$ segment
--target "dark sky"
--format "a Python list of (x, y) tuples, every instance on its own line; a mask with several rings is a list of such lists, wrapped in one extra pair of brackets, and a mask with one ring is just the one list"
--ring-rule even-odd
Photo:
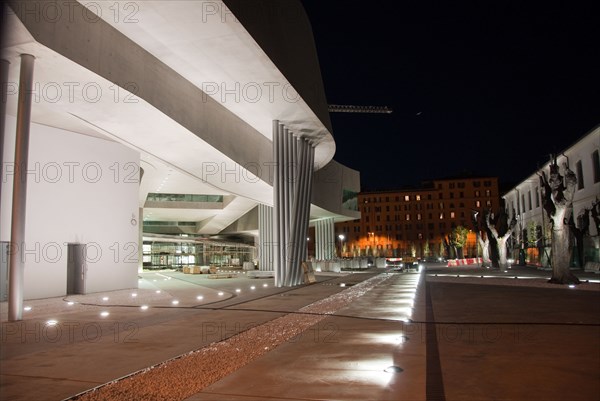
[(360, 171), (363, 190), (396, 189), (418, 185), (424, 180), (455, 175), (467, 170), (476, 175), (498, 176), (504, 184), (517, 183), (535, 171), (536, 167), (546, 161), (549, 153), (563, 151), (600, 122), (600, 11), (594, 2), (482, 1), (474, 2), (407, 0), (384, 1), (324, 0), (302, 0), (313, 26), (327, 96), (329, 104), (386, 105), (394, 109), (392, 115), (331, 114), (337, 149), (335, 160)]

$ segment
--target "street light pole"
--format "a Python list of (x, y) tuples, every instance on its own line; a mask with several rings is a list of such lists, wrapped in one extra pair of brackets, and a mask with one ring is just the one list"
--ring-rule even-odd
[(343, 257), (343, 242), (345, 238), (346, 237), (342, 234), (341, 233), (338, 237), (340, 241), (340, 258)]

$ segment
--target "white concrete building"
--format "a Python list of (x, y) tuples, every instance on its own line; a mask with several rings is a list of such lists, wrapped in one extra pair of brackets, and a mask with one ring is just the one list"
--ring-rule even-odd
[[(224, 241), (249, 236), (259, 245), (260, 268), (276, 271), (276, 285), (298, 285), (298, 263), (306, 254), (292, 249), (306, 249), (306, 223), (323, 220), (332, 226), (335, 221), (359, 218), (359, 213), (342, 206), (343, 191), (360, 192), (359, 173), (333, 162), (335, 147), (311, 26), (299, 1), (276, 2), (272, 0), (95, 2), (25, 0), (6, 3), (2, 52), (3, 84), (7, 97), (3, 103), (1, 219), (0, 239), (10, 255), (3, 254), (3, 293), (22, 291), (14, 301), (65, 295), (68, 288), (68, 244), (86, 244), (85, 293), (136, 287), (140, 262), (143, 224), (154, 233), (210, 237), (215, 236)], [(313, 179), (313, 172), (327, 171), (325, 179)], [(15, 272), (7, 286), (6, 271)]]
[[(536, 171), (504, 195), (507, 207), (517, 216), (517, 229), (526, 230), (521, 237), (526, 243), (527, 253), (530, 263), (537, 264), (541, 266), (548, 266), (550, 254), (550, 224), (542, 203), (542, 192), (538, 172)], [(600, 200), (600, 126), (597, 126), (568, 148), (559, 154), (557, 161), (559, 166), (568, 161), (569, 168), (577, 175), (578, 182), (573, 203), (573, 216), (575, 220)], [(590, 220), (589, 235), (584, 238), (584, 262), (600, 262), (600, 234), (596, 223), (588, 213)], [(550, 160), (540, 168), (548, 177)], [(577, 259), (574, 254), (571, 259), (573, 264), (577, 264)], [(518, 249), (514, 251), (517, 259)], [(530, 232), (536, 230), (535, 234)]]

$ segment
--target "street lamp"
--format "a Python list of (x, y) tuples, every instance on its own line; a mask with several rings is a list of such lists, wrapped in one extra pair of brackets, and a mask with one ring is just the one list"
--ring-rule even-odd
[(340, 257), (343, 257), (343, 253), (342, 255), (343, 249), (343, 242), (345, 238), (346, 237), (342, 234), (341, 233), (338, 237), (340, 241)]

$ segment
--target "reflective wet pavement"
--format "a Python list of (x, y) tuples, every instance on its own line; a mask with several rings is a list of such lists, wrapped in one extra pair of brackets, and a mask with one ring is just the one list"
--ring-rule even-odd
[[(394, 274), (348, 305), (294, 337), (186, 399), (191, 400), (481, 400), (596, 400), (600, 392), (600, 285), (595, 283), (573, 289), (538, 286), (531, 284), (515, 286), (511, 275), (543, 276), (549, 273), (527, 268), (505, 274), (474, 268), (450, 269), (432, 265), (427, 272)], [(2, 323), (1, 379), (0, 398), (15, 400), (59, 400), (235, 335), (338, 293), (381, 273), (380, 269), (364, 273), (319, 276), (320, 283), (291, 289), (272, 288), (272, 279), (235, 279), (213, 280), (173, 272), (145, 273), (138, 290), (66, 298), (78, 303), (71, 305), (61, 299), (28, 302), (33, 306), (21, 323)], [(503, 276), (484, 279), (480, 275)]]

